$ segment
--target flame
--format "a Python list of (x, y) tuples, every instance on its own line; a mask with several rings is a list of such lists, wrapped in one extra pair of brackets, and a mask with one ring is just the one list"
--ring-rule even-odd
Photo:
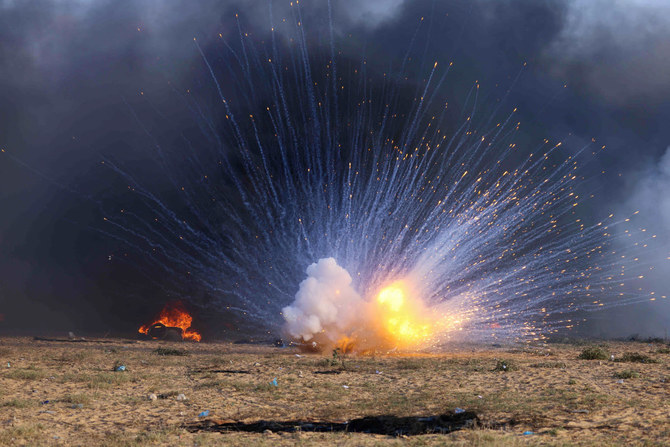
[(348, 353), (353, 352), (355, 348), (355, 344), (356, 340), (351, 337), (344, 336), (336, 342), (334, 349), (336, 349), (345, 354)]
[(169, 327), (179, 327), (182, 331), (182, 339), (200, 342), (202, 336), (196, 331), (189, 330), (193, 319), (190, 314), (186, 311), (181, 302), (172, 302), (174, 303), (169, 303), (164, 307), (156, 320), (150, 324), (141, 326), (137, 332), (147, 335), (152, 325), (159, 323)]
[(417, 299), (408, 299), (406, 289), (402, 283), (397, 282), (381, 290), (376, 299), (376, 311), (381, 332), (384, 338), (397, 347), (406, 348), (418, 347), (428, 342), (434, 332), (432, 323), (425, 315), (423, 304)]

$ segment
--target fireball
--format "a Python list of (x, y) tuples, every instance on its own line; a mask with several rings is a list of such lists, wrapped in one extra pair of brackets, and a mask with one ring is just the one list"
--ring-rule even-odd
[(384, 340), (396, 347), (403, 348), (416, 348), (426, 344), (434, 333), (432, 320), (428, 318), (423, 304), (419, 298), (410, 296), (407, 292), (407, 286), (400, 282), (396, 282), (380, 291), (374, 304), (378, 330)]
[(162, 324), (168, 327), (176, 327), (182, 329), (182, 339), (200, 342), (202, 336), (197, 332), (190, 329), (193, 318), (185, 309), (181, 303), (182, 302), (175, 302), (173, 303), (168, 303), (163, 309), (155, 321), (150, 324), (144, 325), (139, 328), (138, 332), (144, 334), (148, 334), (150, 328), (154, 325), (158, 323)]

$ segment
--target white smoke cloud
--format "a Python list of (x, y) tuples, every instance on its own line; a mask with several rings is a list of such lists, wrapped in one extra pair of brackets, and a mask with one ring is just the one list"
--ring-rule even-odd
[(344, 10), (350, 21), (371, 28), (373, 28), (393, 18), (397, 15), (404, 3), (404, 0), (347, 0), (342, 5)]
[(337, 264), (335, 258), (324, 258), (309, 266), (306, 271), (308, 278), (301, 282), (293, 304), (284, 308), (282, 312), (287, 323), (286, 330), (294, 338), (310, 341), (320, 334), (328, 338), (333, 342), (352, 328), (362, 315), (361, 310), (365, 308), (365, 302), (352, 286), (352, 278), (346, 270)]

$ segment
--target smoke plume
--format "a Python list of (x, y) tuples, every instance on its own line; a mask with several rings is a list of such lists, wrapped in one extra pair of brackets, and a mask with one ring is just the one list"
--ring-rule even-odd
[(366, 304), (352, 286), (352, 278), (346, 270), (337, 264), (335, 258), (324, 258), (309, 266), (306, 271), (308, 277), (300, 283), (298, 292), (292, 305), (283, 308), (283, 315), (287, 323), (286, 330), (292, 337), (306, 341), (310, 341), (317, 338), (333, 342), (353, 326), (361, 315), (360, 311)]

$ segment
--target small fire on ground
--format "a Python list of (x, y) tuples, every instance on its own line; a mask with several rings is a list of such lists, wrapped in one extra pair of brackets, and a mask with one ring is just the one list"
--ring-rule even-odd
[(144, 334), (149, 335), (150, 330), (154, 325), (159, 324), (169, 327), (180, 328), (182, 339), (200, 342), (201, 340), (201, 335), (197, 332), (190, 329), (193, 318), (186, 310), (180, 301), (167, 303), (156, 319), (151, 323), (140, 327), (138, 332)]

